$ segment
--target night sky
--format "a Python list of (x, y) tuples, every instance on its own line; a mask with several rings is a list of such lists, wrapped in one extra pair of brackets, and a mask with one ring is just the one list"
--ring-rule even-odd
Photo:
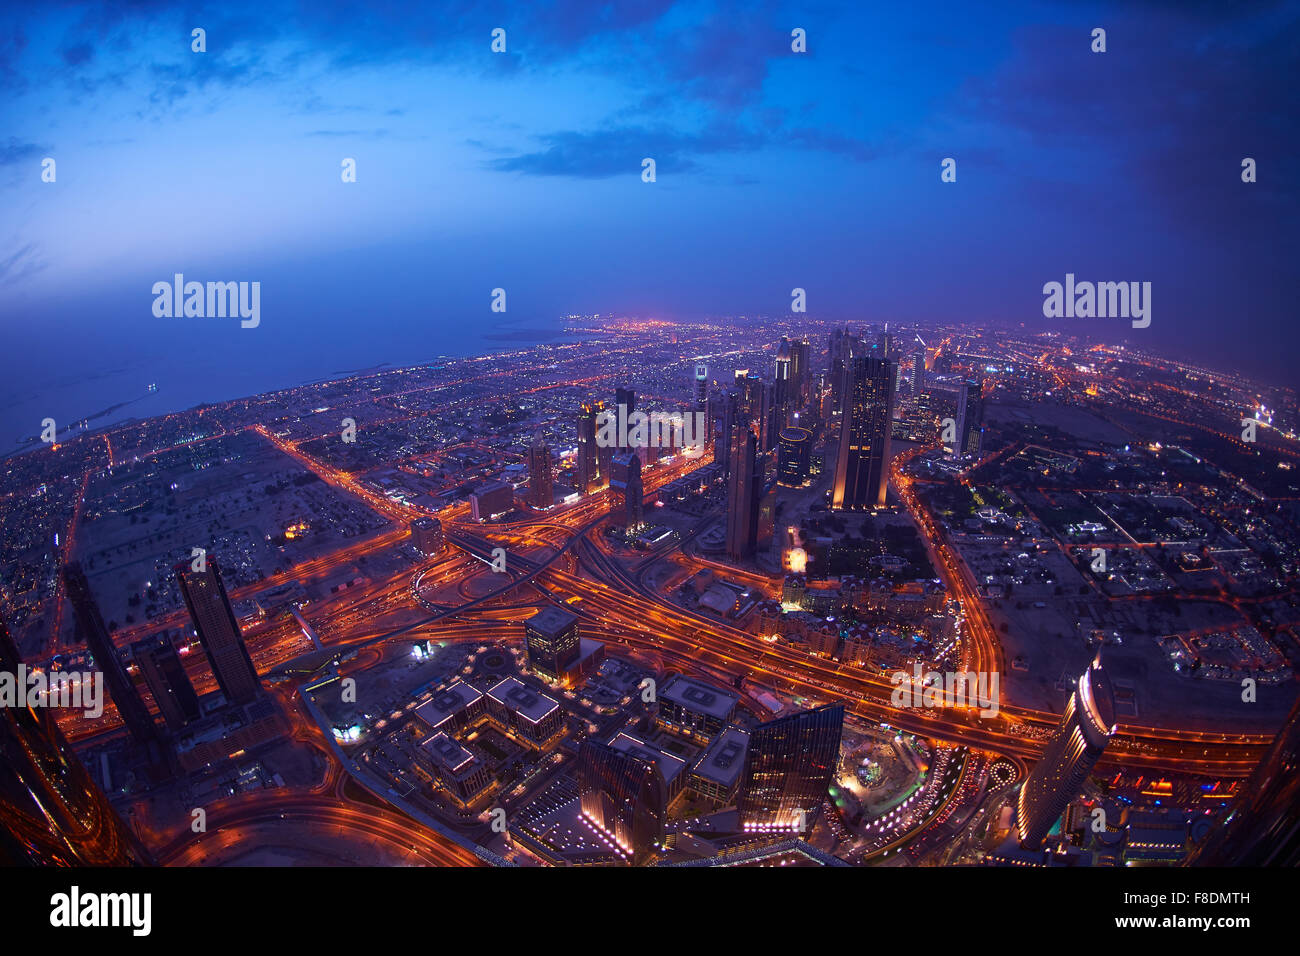
[[(873, 12), (862, 4), (518, 3), (343, 4), (258, 2), (211, 4), (9, 5), (0, 17), (0, 291), (1, 446), (41, 408), (83, 414), (121, 399), (122, 376), (105, 375), (102, 398), (89, 383), (97, 372), (202, 380), (216, 399), (386, 361), (399, 364), (493, 348), (485, 333), (559, 327), (562, 314), (599, 312), (675, 318), (789, 311), (791, 288), (806, 288), (809, 314), (848, 321), (965, 322), (1089, 332), (1293, 384), (1298, 329), (1300, 5), (1294, 3), (908, 4)], [(261, 281), (261, 327), (241, 330), (237, 319), (156, 319), (150, 286), (180, 271), (191, 279)], [(1152, 282), (1152, 327), (1133, 331), (1123, 319), (1044, 319), (1042, 286), (1070, 272), (1082, 280)], [(508, 314), (488, 311), (493, 287), (507, 289)], [(340, 182), (342, 158), (357, 160), (357, 183)], [(939, 181), (944, 157), (957, 159), (957, 182)], [(206, 29), (207, 53), (191, 53), (192, 28)], [(492, 28), (506, 29), (507, 53), (490, 51)], [(1258, 182), (1241, 182), (1242, 158), (1256, 159)], [(641, 182), (642, 158), (656, 159), (657, 183)], [(806, 30), (808, 53), (791, 52), (793, 28)], [(43, 158), (57, 160), (57, 182), (41, 182)], [(1106, 53), (1091, 52), (1093, 27), (1106, 29)]]

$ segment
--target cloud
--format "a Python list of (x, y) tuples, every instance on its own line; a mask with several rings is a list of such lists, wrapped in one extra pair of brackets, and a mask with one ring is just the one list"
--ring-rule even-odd
[(647, 157), (654, 158), (658, 171), (685, 172), (699, 168), (692, 157), (751, 150), (762, 144), (762, 138), (733, 126), (718, 126), (701, 133), (684, 133), (665, 128), (622, 127), (590, 132), (562, 131), (538, 137), (545, 148), (531, 152), (489, 160), (484, 164), (488, 169), (538, 176), (563, 176), (588, 179), (608, 178), (624, 174), (640, 174), (642, 160)]
[(14, 165), (28, 160), (38, 156), (48, 155), (48, 148), (30, 143), (22, 142), (11, 136), (6, 143), (0, 144), (0, 166)]
[(46, 268), (46, 262), (38, 256), (36, 244), (29, 242), (21, 246), (9, 255), (0, 259), (0, 285), (11, 285)]

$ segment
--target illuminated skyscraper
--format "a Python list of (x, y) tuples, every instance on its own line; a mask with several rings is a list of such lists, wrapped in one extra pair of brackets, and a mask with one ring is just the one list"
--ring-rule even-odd
[(638, 864), (664, 844), (667, 809), (667, 788), (662, 774), (655, 762), (589, 739), (584, 741), (579, 752), (577, 776), (583, 816), (617, 846), (617, 852), (628, 862)]
[(529, 448), (529, 503), (535, 508), (543, 509), (550, 508), (553, 503), (553, 480), (551, 452), (542, 435), (539, 431), (535, 436)]
[(727, 499), (726, 550), (730, 560), (740, 562), (752, 558), (757, 548), (759, 511), (762, 503), (763, 477), (758, 454), (758, 441), (752, 428), (741, 422), (730, 435), (731, 447), (729, 458), (730, 470), (727, 482)]
[(792, 372), (796, 385), (796, 410), (800, 410), (807, 405), (811, 392), (812, 381), (811, 354), (811, 344), (806, 336), (792, 343)]
[(925, 350), (915, 352), (912, 358), (911, 392), (914, 399), (918, 399), (924, 388), (925, 368)]
[(559, 681), (567, 669), (578, 660), (581, 652), (577, 616), (558, 607), (548, 606), (524, 622), (525, 648), (530, 666), (549, 681)]
[(1042, 758), (1035, 766), (1023, 785), (1018, 798), (1017, 832), (1022, 848), (1033, 850), (1038, 849), (1069, 803), (1079, 794), (1116, 728), (1113, 695), (1109, 681), (1097, 657), (1080, 677), (1063, 713), (1060, 723), (1047, 745)]
[(784, 426), (788, 416), (797, 406), (797, 395), (798, 383), (795, 371), (795, 361), (791, 344), (787, 337), (781, 338), (774, 364), (773, 395), (772, 401), (775, 424), (778, 429)]
[(626, 527), (631, 528), (640, 524), (643, 516), (644, 497), (641, 473), (641, 461), (637, 453), (633, 450), (614, 455), (612, 460), (611, 495), (611, 514)]
[(202, 715), (197, 696), (174, 646), (166, 633), (138, 641), (132, 645), (133, 657), (169, 729), (177, 732)]
[(707, 366), (703, 363), (697, 363), (695, 367), (695, 411), (703, 414), (704, 430), (703, 445), (712, 446), (714, 441), (712, 408), (709, 399), (708, 374)]
[(957, 432), (958, 446), (956, 454), (978, 457), (982, 451), (983, 417), (982, 387), (979, 380), (971, 378), (962, 382), (958, 389), (957, 410)]
[(86, 577), (79, 562), (72, 562), (64, 568), (64, 578), (68, 597), (80, 632), (84, 638), (98, 668), (102, 672), (112, 700), (132, 738), (139, 744), (147, 747), (157, 743), (159, 736), (157, 727), (145, 704), (122, 664), (115, 645), (92, 594)]
[(731, 389), (719, 394), (716, 404), (719, 410), (719, 419), (717, 426), (720, 433), (714, 449), (715, 462), (720, 465), (723, 476), (729, 478), (731, 465), (732, 436), (742, 415), (740, 393), (738, 389)]
[(260, 688), (258, 678), (241, 633), (215, 559), (207, 557), (205, 571), (194, 571), (190, 562), (179, 562), (174, 569), (195, 631), (204, 649), (218, 684), (228, 703), (241, 704), (253, 700)]
[(832, 493), (832, 507), (838, 509), (861, 509), (884, 506), (886, 498), (894, 391), (893, 363), (876, 354), (852, 357), (845, 375), (846, 387), (835, 476)]
[(577, 429), (577, 461), (580, 490), (585, 494), (590, 494), (608, 482), (609, 476), (603, 464), (608, 461), (612, 450), (598, 447), (596, 437), (599, 429), (598, 418), (605, 410), (604, 402), (594, 401), (582, 404)]
[[(119, 866), (152, 864), (149, 854), (116, 814), (106, 797), (74, 753), (58, 726), (53, 707), (0, 706), (0, 866)], [(6, 625), (0, 620), (0, 671), (15, 675), (22, 660)]]
[(1222, 824), (1212, 830), (1205, 842), (1189, 859), (1190, 865), (1220, 867), (1300, 866), (1300, 701), (1296, 701), (1286, 723), (1232, 804)]
[(812, 445), (812, 433), (807, 429), (795, 426), (791, 426), (782, 430), (778, 447), (778, 483), (786, 487), (802, 487), (809, 482)]
[(751, 731), (736, 806), (745, 829), (799, 829), (811, 820), (815, 810), (825, 798), (838, 763), (844, 716), (843, 705), (834, 704), (800, 712), (765, 723)]

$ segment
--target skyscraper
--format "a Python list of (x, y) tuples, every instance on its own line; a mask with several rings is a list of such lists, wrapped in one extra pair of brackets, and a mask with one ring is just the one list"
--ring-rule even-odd
[(847, 329), (836, 329), (831, 332), (829, 348), (829, 383), (831, 387), (833, 412), (838, 413), (843, 411), (849, 389), (849, 378), (852, 356), (861, 349), (860, 338), (849, 333)]
[(761, 505), (763, 489), (757, 438), (751, 427), (741, 422), (731, 434), (730, 469), (727, 486), (727, 498), (726, 551), (732, 561), (745, 561), (753, 556), (757, 547), (759, 509)]
[(717, 426), (719, 433), (714, 452), (715, 462), (720, 465), (724, 478), (729, 477), (731, 465), (732, 435), (741, 416), (741, 400), (739, 390), (734, 388), (720, 393), (716, 403), (719, 410)]
[(580, 490), (585, 494), (590, 494), (608, 482), (609, 475), (603, 466), (611, 450), (599, 448), (595, 439), (599, 429), (598, 418), (605, 410), (605, 403), (599, 400), (582, 404), (577, 424), (577, 461)]
[(1199, 866), (1281, 866), (1294, 867), (1300, 865), (1300, 699), (1292, 709), (1285, 725), (1235, 799), (1222, 824), (1212, 830), (1205, 842), (1191, 856), (1188, 864)]
[(175, 648), (166, 633), (138, 641), (132, 645), (132, 654), (168, 728), (174, 732), (183, 729), (185, 725), (201, 716), (199, 701)]
[(791, 344), (787, 337), (782, 337), (778, 349), (774, 363), (773, 394), (773, 413), (777, 429), (784, 427), (788, 416), (797, 406), (797, 395), (798, 383), (796, 375), (796, 362)]
[(561, 608), (548, 606), (524, 622), (525, 648), (530, 666), (549, 681), (560, 681), (566, 669), (578, 660), (581, 652), (577, 616)]
[(94, 658), (96, 665), (103, 674), (112, 700), (132, 738), (138, 743), (147, 747), (157, 743), (159, 737), (156, 724), (122, 664), (113, 641), (91, 592), (87, 579), (79, 562), (72, 562), (64, 568), (64, 577), (68, 598), (72, 606), (77, 625)]
[(778, 447), (778, 482), (785, 487), (801, 487), (809, 481), (812, 446), (812, 433), (807, 429), (796, 426), (791, 426), (782, 430)]
[(709, 399), (708, 374), (707, 365), (703, 363), (696, 363), (695, 368), (695, 411), (703, 414), (704, 430), (703, 445), (712, 446), (714, 441), (712, 411)]
[(639, 863), (664, 844), (667, 809), (667, 790), (663, 776), (655, 762), (589, 739), (584, 741), (579, 752), (577, 777), (583, 816), (616, 845), (618, 854), (630, 863)]
[(792, 371), (796, 386), (795, 406), (797, 410), (803, 409), (807, 405), (811, 392), (812, 376), (811, 359), (811, 344), (806, 336), (792, 343)]
[[(53, 707), (0, 706), (0, 865), (11, 866), (113, 866), (152, 864), (149, 854), (116, 814), (106, 797), (80, 761), (58, 727)], [(0, 672), (17, 673), (22, 660), (6, 625), (0, 620)]]
[(978, 457), (982, 450), (983, 417), (982, 385), (978, 379), (972, 378), (963, 381), (958, 390), (958, 407), (957, 431), (958, 447), (957, 454)]
[(920, 395), (924, 388), (925, 368), (925, 352), (923, 348), (912, 356), (911, 391), (913, 399), (919, 399)]
[(844, 707), (838, 703), (803, 711), (762, 724), (751, 732), (737, 802), (741, 822), (746, 829), (799, 829), (826, 797), (828, 788), (837, 767), (844, 719)]
[(832, 507), (838, 509), (860, 509), (884, 506), (886, 498), (894, 391), (893, 362), (874, 354), (853, 357), (845, 374), (846, 387), (835, 476), (832, 493)]
[(535, 434), (529, 449), (528, 457), (530, 478), (529, 485), (529, 502), (534, 508), (543, 509), (551, 508), (553, 501), (553, 480), (551, 452), (540, 431)]
[(205, 570), (194, 571), (190, 562), (180, 562), (174, 569), (195, 631), (204, 649), (218, 684), (228, 703), (241, 704), (253, 700), (260, 688), (257, 675), (243, 639), (215, 559), (207, 557)]
[(612, 496), (611, 505), (611, 513), (627, 527), (630, 528), (640, 524), (643, 516), (643, 502), (644, 498), (641, 474), (641, 461), (635, 450), (621, 452), (613, 456), (610, 487)]
[(1071, 800), (1078, 795), (1116, 728), (1113, 695), (1109, 681), (1101, 667), (1099, 655), (1081, 675), (1064, 711), (1060, 723), (1047, 745), (1042, 758), (1024, 782), (1018, 798), (1017, 832), (1022, 848), (1033, 850), (1038, 849)]

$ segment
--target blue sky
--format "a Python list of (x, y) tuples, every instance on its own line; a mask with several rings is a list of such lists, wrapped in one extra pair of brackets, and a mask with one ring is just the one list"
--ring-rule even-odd
[[(1071, 271), (1083, 278), (1153, 282), (1153, 327), (1140, 332), (1094, 319), (1096, 334), (1217, 359), (1276, 381), (1294, 380), (1300, 136), (1294, 82), (1300, 71), (1300, 8), (1296, 3), (924, 4), (883, 11), (852, 3), (551, 3), (271, 3), (40, 5), (0, 15), (0, 325), (8, 342), (0, 366), (25, 397), (105, 363), (184, 363), (198, 353), (292, 377), (468, 350), (491, 321), (489, 290), (507, 288), (510, 324), (552, 327), (565, 312), (612, 312), (679, 317), (788, 310), (790, 288), (807, 288), (810, 313), (853, 321), (963, 321), (1082, 327), (1041, 317), (1042, 285)], [(150, 286), (178, 271), (197, 279), (261, 281), (263, 325), (154, 318)], [(1243, 156), (1258, 160), (1258, 183), (1240, 182)], [(957, 183), (940, 183), (939, 161), (957, 159)], [(357, 159), (358, 183), (340, 182), (342, 158)], [(507, 30), (507, 54), (489, 51), (493, 27)], [(790, 51), (792, 28), (807, 30), (808, 54)], [(207, 30), (207, 53), (190, 52), (191, 28)], [(1090, 31), (1107, 29), (1107, 53), (1090, 52)], [(640, 181), (644, 156), (656, 158), (658, 182)], [(41, 182), (41, 159), (57, 160), (57, 182)]]

